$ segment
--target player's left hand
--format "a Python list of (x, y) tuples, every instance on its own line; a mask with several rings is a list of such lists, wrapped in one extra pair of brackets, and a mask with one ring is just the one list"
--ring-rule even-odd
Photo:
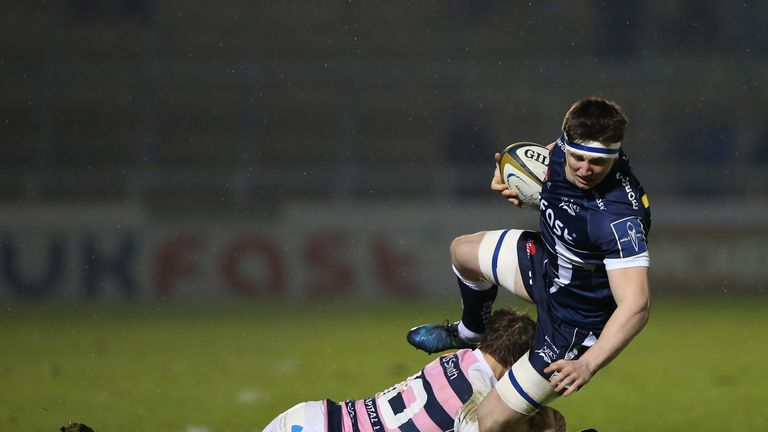
[(585, 385), (592, 377), (594, 373), (585, 360), (581, 359), (575, 360), (560, 360), (553, 363), (543, 370), (547, 373), (557, 372), (550, 380), (550, 384), (556, 392), (560, 393), (564, 396), (570, 395)]
[(495, 165), (495, 169), (491, 184), (491, 189), (499, 193), (509, 202), (516, 206), (521, 207), (523, 204), (519, 197), (516, 189), (510, 188), (502, 178), (499, 168), (499, 162), (501, 159), (501, 153), (494, 153)]

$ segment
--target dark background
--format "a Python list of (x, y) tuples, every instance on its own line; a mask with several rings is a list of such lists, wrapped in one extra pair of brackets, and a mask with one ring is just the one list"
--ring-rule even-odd
[(546, 143), (557, 137), (562, 116), (574, 99), (597, 94), (621, 103), (632, 121), (625, 145), (652, 198), (692, 199), (722, 195), (760, 201), (766, 197), (766, 65), (768, 37), (764, 32), (768, 4), (761, 2), (675, 1), (638, 3), (608, 2), (400, 1), (396, 2), (71, 0), (55, 1), (4, 1), (0, 26), (0, 143), (0, 197), (5, 203), (135, 200), (155, 212), (215, 211), (266, 212), (289, 200), (308, 196), (333, 199), (486, 194), (491, 153), (514, 141), (531, 140)]

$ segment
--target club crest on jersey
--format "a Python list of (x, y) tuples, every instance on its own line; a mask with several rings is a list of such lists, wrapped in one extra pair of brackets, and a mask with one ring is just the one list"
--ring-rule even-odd
[(581, 210), (579, 206), (574, 203), (572, 199), (564, 198), (562, 198), (562, 202), (560, 203), (559, 207), (565, 210), (570, 214), (574, 216)]
[(618, 244), (621, 257), (629, 256), (633, 256), (647, 251), (645, 235), (644, 230), (638, 217), (629, 217), (612, 223), (611, 226)]

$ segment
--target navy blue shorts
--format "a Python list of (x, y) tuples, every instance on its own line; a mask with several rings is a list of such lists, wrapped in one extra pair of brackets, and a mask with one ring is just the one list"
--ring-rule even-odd
[(517, 250), (520, 273), (526, 292), (536, 305), (537, 319), (534, 341), (529, 353), (529, 360), (534, 369), (545, 379), (549, 379), (551, 375), (543, 371), (549, 364), (561, 359), (573, 360), (578, 358), (591, 346), (595, 343), (599, 334), (592, 330), (582, 329), (568, 324), (559, 319), (551, 313), (549, 290), (553, 283), (548, 276), (546, 269), (547, 254), (540, 233), (525, 230), (518, 239)]

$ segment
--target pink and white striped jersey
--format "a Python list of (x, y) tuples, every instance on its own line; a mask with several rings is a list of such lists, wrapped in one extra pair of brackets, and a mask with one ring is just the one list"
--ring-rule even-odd
[(350, 400), (340, 403), (326, 400), (326, 432), (428, 432), (476, 430), (476, 414), (477, 405), (496, 383), (496, 378), (479, 350), (464, 349), (451, 354), (442, 356), (428, 364), (418, 373), (398, 384), (363, 400)]

